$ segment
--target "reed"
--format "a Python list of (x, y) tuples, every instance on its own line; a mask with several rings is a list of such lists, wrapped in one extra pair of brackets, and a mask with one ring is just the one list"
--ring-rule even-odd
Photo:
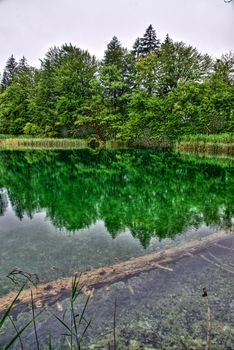
[[(67, 344), (63, 349), (81, 350), (84, 337), (91, 323), (91, 320), (86, 320), (86, 311), (90, 297), (90, 295), (87, 296), (84, 305), (80, 309), (78, 313), (77, 308), (77, 299), (82, 294), (83, 288), (79, 284), (79, 279), (76, 274), (71, 282), (70, 304), (69, 309), (64, 311), (62, 317), (59, 317), (52, 313), (52, 315), (58, 322), (64, 326), (65, 333), (64, 334)], [(44, 308), (36, 313), (34, 299), (32, 289), (31, 292), (31, 308), (32, 316), (28, 322), (22, 327), (18, 329), (11, 315), (12, 310), (19, 301), (20, 296), (27, 283), (31, 281), (31, 277), (28, 279), (28, 275), (21, 271), (18, 271), (19, 279), (26, 278), (26, 282), (22, 284), (20, 289), (8, 308), (3, 314), (2, 318), (0, 318), (0, 331), (1, 331), (8, 319), (11, 322), (15, 331), (15, 335), (0, 349), (9, 350), (18, 340), (20, 349), (24, 350), (24, 344), (21, 335), (32, 323), (36, 347), (37, 350), (41, 349), (39, 337), (36, 324), (36, 320), (45, 310)], [(48, 349), (55, 349), (52, 344), (51, 336), (48, 337)], [(68, 310), (70, 317), (68, 315), (69, 322), (65, 321), (65, 316)], [(16, 274), (14, 269), (13, 276), (14, 274), (12, 281), (16, 282), (15, 278)]]
[[(10, 320), (13, 325), (14, 328), (16, 333), (8, 342), (4, 347), (3, 349), (6, 350), (10, 349), (14, 343), (18, 340), (19, 340), (20, 345), (21, 349), (24, 349), (22, 340), (21, 335), (33, 322), (35, 333), (36, 331), (36, 323), (35, 321), (38, 316), (44, 311), (42, 310), (36, 314), (35, 313), (33, 299), (31, 300), (32, 306), (32, 317), (24, 326), (19, 329), (16, 326), (13, 320), (10, 315), (13, 308), (18, 301), (20, 295), (26, 284), (23, 284), (16, 296), (0, 320), (0, 330), (2, 329), (8, 319)], [(38, 342), (37, 334), (36, 332), (35, 336)]]
[(175, 148), (179, 150), (195, 151), (202, 152), (223, 153), (230, 154), (234, 154), (234, 133), (226, 133), (224, 134), (216, 134), (208, 135), (204, 134), (192, 135), (183, 136), (175, 145)]
[(70, 322), (65, 322), (65, 315), (67, 311), (66, 309), (62, 317), (54, 316), (64, 327), (65, 331), (64, 335), (66, 338), (67, 344), (69, 349), (81, 350), (81, 348), (84, 336), (91, 324), (91, 320), (87, 321), (85, 315), (88, 304), (90, 297), (90, 295), (87, 296), (85, 303), (79, 313), (75, 306), (77, 299), (80, 295), (84, 287), (79, 285), (79, 279), (76, 274), (72, 281), (70, 299), (70, 305), (69, 309), (70, 315)]
[(66, 139), (44, 138), (4, 138), (0, 137), (0, 147), (2, 148), (17, 149), (38, 148), (36, 149), (45, 148), (49, 148), (53, 149), (62, 148), (78, 148), (87, 147), (87, 142), (86, 140), (74, 139), (70, 139), (66, 138)]

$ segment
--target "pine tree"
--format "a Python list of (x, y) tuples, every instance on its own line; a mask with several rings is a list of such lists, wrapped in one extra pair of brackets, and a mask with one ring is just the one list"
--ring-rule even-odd
[(18, 64), (17, 69), (17, 70), (21, 69), (20, 70), (22, 69), (23, 70), (28, 66), (27, 61), (27, 59), (23, 56), (20, 60)]
[(111, 41), (107, 46), (108, 50), (120, 48), (121, 47), (121, 43), (120, 42), (116, 36), (114, 36)]
[(146, 30), (146, 31), (141, 41), (143, 55), (146, 55), (155, 51), (159, 49), (160, 47), (160, 43), (159, 39), (157, 39), (156, 33), (152, 25), (150, 25)]
[(27, 64), (26, 59), (23, 57), (19, 62), (16, 67), (10, 82), (8, 85), (0, 95), (0, 132), (5, 133), (17, 135), (24, 132), (24, 127), (31, 117), (31, 114), (29, 110), (30, 101), (32, 96), (34, 92), (35, 82), (35, 69)]
[(163, 44), (172, 44), (173, 42), (174, 41), (170, 38), (169, 34), (167, 34), (165, 40)]
[(107, 50), (105, 52), (104, 57), (104, 61), (105, 65), (109, 66), (113, 64), (114, 64), (119, 67), (120, 67), (122, 63), (123, 51), (122, 45), (116, 36), (115, 35), (107, 46)]
[(138, 37), (133, 45), (133, 48), (131, 52), (137, 57), (138, 57), (143, 53), (142, 48), (142, 38)]
[(4, 70), (2, 79), (1, 84), (1, 89), (3, 90), (7, 88), (11, 83), (13, 79), (16, 67), (17, 67), (17, 63), (13, 55), (11, 55), (11, 56), (8, 60), (6, 64), (6, 66)]
[(156, 33), (152, 25), (150, 25), (146, 30), (145, 34), (144, 34), (143, 38), (138, 37), (135, 42), (133, 46), (133, 48), (131, 52), (133, 53), (135, 57), (147, 56), (150, 53), (157, 51), (160, 47), (160, 43), (159, 39), (157, 39)]

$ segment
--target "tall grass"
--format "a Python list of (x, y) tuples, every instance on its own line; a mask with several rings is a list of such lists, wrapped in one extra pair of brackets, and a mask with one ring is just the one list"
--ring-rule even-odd
[[(18, 340), (19, 340), (21, 348), (22, 349), (23, 349), (23, 345), (21, 337), (21, 335), (33, 322), (34, 326), (34, 330), (36, 330), (35, 321), (35, 320), (43, 311), (42, 309), (36, 316), (35, 313), (33, 299), (32, 300), (32, 310), (33, 316), (19, 331), (15, 325), (15, 324), (10, 315), (11, 312), (13, 308), (18, 301), (20, 295), (25, 286), (25, 284), (23, 284), (19, 291), (6, 311), (3, 316), (0, 320), (0, 330), (1, 330), (6, 322), (9, 318), (12, 323), (16, 333), (14, 337), (8, 341), (8, 343), (4, 346), (3, 350), (7, 350)], [(37, 333), (35, 333), (36, 338), (37, 340)]]
[(19, 148), (53, 148), (51, 149), (64, 148), (87, 147), (87, 143), (85, 140), (75, 139), (71, 139), (39, 138), (0, 138), (0, 147), (3, 148), (12, 148), (10, 149)]
[(220, 134), (203, 134), (189, 135), (185, 135), (181, 137), (181, 142), (203, 142), (208, 143), (206, 142), (217, 143), (226, 143), (224, 144), (230, 143), (234, 143), (234, 134), (232, 133), (224, 133)]
[[(90, 297), (90, 295), (87, 296), (84, 306), (82, 306), (79, 314), (77, 311), (77, 302), (78, 296), (82, 293), (83, 287), (79, 285), (79, 279), (76, 274), (72, 280), (70, 297), (69, 302), (69, 308), (64, 311), (62, 317), (58, 317), (58, 316), (52, 313), (52, 315), (59, 323), (63, 325), (65, 331), (62, 335), (64, 336), (67, 343), (66, 349), (77, 350), (81, 350), (84, 337), (91, 323), (91, 320), (87, 320), (85, 315), (88, 304)], [(32, 289), (31, 292), (31, 307), (32, 317), (24, 326), (19, 329), (16, 326), (11, 316), (12, 310), (18, 302), (21, 293), (26, 286), (27, 282), (25, 282), (20, 289), (8, 308), (4, 313), (0, 321), (0, 332), (9, 318), (12, 324), (15, 331), (15, 334), (1, 350), (8, 350), (14, 345), (16, 341), (19, 341), (20, 350), (24, 350), (24, 345), (23, 340), (21, 337), (22, 334), (32, 323), (33, 327), (34, 336), (37, 350), (40, 350), (41, 348), (40, 342), (37, 330), (36, 320), (40, 314), (41, 314), (46, 310), (44, 309), (40, 310), (37, 314), (35, 311), (35, 304)], [(48, 349), (53, 350), (52, 340), (49, 336), (48, 345)], [(68, 320), (70, 318), (69, 322), (65, 321), (65, 316), (69, 310)]]
[(231, 154), (234, 153), (234, 133), (226, 133), (224, 134), (214, 134), (208, 135), (204, 134), (192, 135), (188, 135), (182, 136), (180, 140), (176, 143), (175, 148), (181, 150), (204, 151), (216, 153), (227, 153)]
[(86, 310), (90, 297), (90, 295), (87, 296), (86, 301), (80, 313), (77, 313), (75, 306), (78, 297), (82, 292), (83, 287), (79, 287), (79, 280), (76, 274), (72, 282), (70, 298), (70, 321), (68, 324), (65, 320), (65, 316), (67, 309), (61, 318), (55, 315), (53, 316), (64, 326), (66, 334), (64, 332), (69, 349), (81, 350), (81, 348), (84, 336), (88, 329), (91, 323), (91, 320), (87, 321), (85, 315)]
[(179, 152), (180, 157), (195, 164), (206, 164), (218, 166), (222, 168), (229, 168), (234, 166), (234, 156), (231, 154), (221, 153), (216, 153), (216, 154), (209, 152), (193, 152), (181, 150)]

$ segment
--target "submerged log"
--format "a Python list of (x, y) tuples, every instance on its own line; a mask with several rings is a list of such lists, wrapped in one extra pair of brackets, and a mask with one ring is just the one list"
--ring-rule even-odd
[[(119, 281), (123, 281), (144, 272), (148, 272), (153, 269), (163, 269), (167, 273), (173, 273), (173, 269), (170, 267), (170, 263), (174, 262), (184, 257), (201, 253), (203, 249), (213, 245), (233, 234), (234, 233), (218, 232), (202, 238), (184, 244), (184, 245), (173, 247), (168, 249), (132, 259), (127, 261), (119, 262), (109, 266), (93, 269), (93, 270), (81, 273), (77, 272), (76, 274), (80, 274), (79, 285), (82, 286), (85, 294), (89, 293), (93, 293), (93, 290)], [(46, 305), (52, 305), (61, 300), (69, 296), (73, 277), (68, 277), (66, 278), (60, 278), (54, 281), (44, 284), (40, 284), (36, 286), (31, 286), (27, 289), (22, 291), (15, 306), (20, 309), (25, 308), (31, 303), (31, 289), (33, 292), (35, 306), (39, 308), (43, 307)], [(14, 292), (11, 292), (0, 299), (0, 310), (1, 312), (7, 309), (16, 295)]]

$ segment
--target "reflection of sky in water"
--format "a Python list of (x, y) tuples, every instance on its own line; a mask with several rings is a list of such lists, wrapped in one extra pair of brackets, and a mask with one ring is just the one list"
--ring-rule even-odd
[(187, 241), (230, 226), (233, 222), (233, 167), (225, 164), (206, 164), (182, 158), (171, 152), (159, 152), (155, 150), (103, 150), (96, 154), (86, 150), (71, 152), (0, 152), (0, 294), (8, 290), (11, 282), (5, 282), (5, 276), (15, 267), (38, 274), (41, 280), (50, 280), (96, 267), (107, 265), (120, 260), (124, 260)]
[(129, 229), (121, 231), (114, 239), (108, 232), (103, 221), (98, 221), (86, 228), (70, 232), (65, 229), (57, 229), (46, 216), (45, 210), (35, 214), (30, 218), (24, 215), (22, 219), (17, 218), (10, 204), (6, 210), (5, 215), (0, 217), (0, 281), (2, 280), (0, 291), (0, 295), (9, 288), (11, 283), (4, 278), (15, 267), (38, 274), (42, 282), (64, 276), (72, 275), (76, 271), (83, 271), (95, 267), (104, 266), (119, 261), (124, 260), (184, 242), (209, 233), (213, 231), (205, 225), (201, 225), (198, 229), (190, 229), (172, 239), (168, 238), (161, 240), (157, 238), (152, 238), (148, 246), (145, 250), (138, 239), (133, 238)]

